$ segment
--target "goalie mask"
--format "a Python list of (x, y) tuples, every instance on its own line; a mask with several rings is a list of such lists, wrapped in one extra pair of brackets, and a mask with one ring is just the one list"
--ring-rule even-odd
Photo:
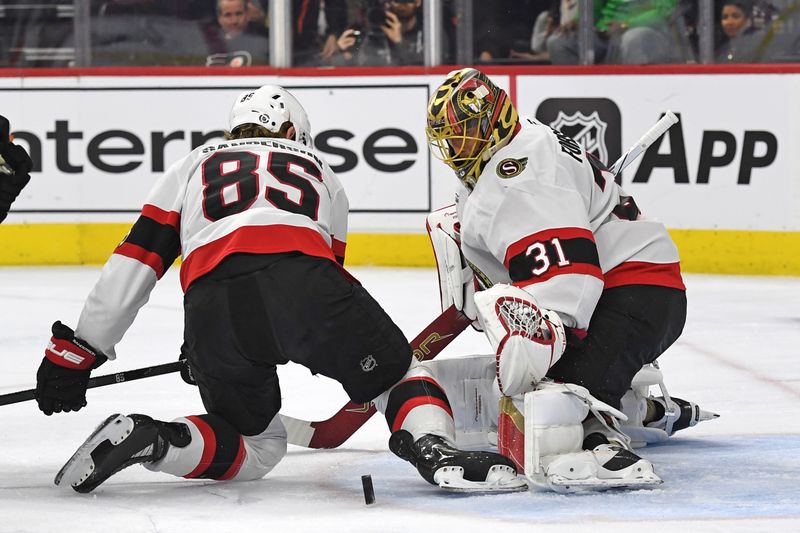
[(447, 79), (436, 91), (428, 104), (426, 133), (433, 155), (443, 161), (455, 171), (458, 178), (470, 189), (474, 187), (483, 169), (493, 154), (510, 141), (519, 126), (518, 113), (505, 92), (494, 84), (486, 75), (476, 69), (467, 68), (447, 74)]
[(246, 91), (240, 94), (230, 111), (228, 130), (232, 132), (235, 128), (245, 124), (253, 124), (263, 127), (272, 132), (278, 132), (284, 122), (291, 122), (295, 129), (295, 140), (311, 148), (313, 142), (310, 132), (310, 123), (306, 112), (302, 106), (295, 97), (282, 87), (275, 85), (265, 85), (254, 91)]

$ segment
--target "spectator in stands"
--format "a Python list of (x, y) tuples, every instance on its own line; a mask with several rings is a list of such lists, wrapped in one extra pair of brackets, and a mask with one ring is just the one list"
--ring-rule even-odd
[[(293, 65), (298, 66), (317, 66), (321, 64), (329, 64), (337, 49), (337, 37), (347, 28), (348, 14), (348, 7), (347, 0), (293, 0), (292, 11), (294, 20), (293, 35)], [(321, 12), (324, 28), (319, 24)]]
[(424, 64), (423, 29), (421, 6), (422, 0), (365, 0), (363, 4), (362, 23), (344, 31), (337, 40), (337, 45), (340, 52), (339, 57), (332, 62), (339, 65), (420, 65)]
[(263, 12), (258, 5), (253, 10), (250, 0), (216, 0), (216, 25), (211, 27), (208, 33), (208, 42), (211, 53), (206, 59), (206, 65), (237, 66), (265, 65), (269, 63), (268, 38), (263, 23), (251, 22), (253, 15), (257, 19), (259, 15), (263, 17)]
[(755, 62), (759, 49), (759, 45), (763, 40), (765, 33), (756, 29), (752, 23), (753, 6), (751, 0), (724, 0), (720, 16), (720, 25), (722, 36), (716, 50), (716, 62), (721, 63), (744, 63)]
[[(677, 47), (671, 36), (669, 28), (677, 7), (677, 0), (596, 0), (594, 17), (596, 32), (594, 38), (595, 62), (602, 62), (618, 64), (651, 64), (672, 63), (679, 59)], [(560, 28), (548, 38), (547, 47), (553, 64), (576, 64), (578, 60), (578, 37), (579, 13), (577, 0), (562, 0), (560, 11)]]
[(555, 31), (558, 27), (560, 17), (559, 0), (551, 0), (550, 7), (539, 14), (535, 20), (530, 45), (532, 53), (541, 55), (549, 61), (549, 55), (547, 52), (547, 40)]
[[(579, 45), (578, 38), (579, 18), (578, 0), (561, 0), (559, 10), (559, 25), (546, 40), (546, 47), (551, 63), (559, 65), (573, 65), (578, 63), (579, 57)], [(593, 45), (596, 63), (602, 62), (605, 56), (608, 47), (607, 40), (601, 37), (600, 33), (595, 33), (593, 37), (594, 41)], [(603, 4), (602, 0), (596, 0), (595, 5), (595, 16), (597, 16)]]

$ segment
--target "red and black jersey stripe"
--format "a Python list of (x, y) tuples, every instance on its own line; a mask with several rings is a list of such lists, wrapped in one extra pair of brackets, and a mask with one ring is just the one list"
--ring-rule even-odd
[(385, 413), (386, 419), (392, 432), (399, 430), (408, 414), (416, 407), (424, 405), (434, 405), (444, 409), (452, 418), (452, 409), (445, 393), (435, 380), (422, 376), (408, 379), (395, 386), (389, 396)]
[(239, 471), (246, 457), (245, 447), (243, 438), (232, 426), (216, 415), (206, 414), (202, 415), (185, 417), (196, 426), (203, 438), (203, 449), (199, 465), (184, 478), (200, 478), (222, 480), (232, 479)]
[(146, 205), (143, 209), (141, 214), (122, 243), (116, 249), (114, 253), (135, 259), (148, 266), (154, 270), (158, 278), (161, 278), (166, 271), (181, 253), (181, 245), (179, 233), (180, 214), (173, 211), (165, 211), (151, 205)]
[(339, 240), (332, 236), (332, 248), (334, 256), (337, 262), (342, 266), (343, 266), (345, 262), (345, 258), (346, 242)]
[(585, 274), (603, 280), (598, 253), (593, 234), (588, 229), (578, 228), (559, 228), (538, 232), (519, 240), (508, 247), (504, 262), (513, 283), (520, 285), (542, 282), (560, 274)]

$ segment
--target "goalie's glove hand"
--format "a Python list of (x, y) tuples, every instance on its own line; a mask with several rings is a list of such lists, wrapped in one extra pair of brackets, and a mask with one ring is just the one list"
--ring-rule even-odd
[(71, 328), (58, 321), (52, 325), (52, 337), (45, 351), (45, 355), (37, 373), (37, 385), (35, 395), (40, 410), (46, 415), (62, 412), (78, 411), (86, 405), (86, 392), (91, 371), (105, 362), (107, 357), (76, 336)]
[(31, 158), (24, 148), (18, 145), (11, 143), (9, 135), (10, 126), (8, 120), (0, 115), (0, 223), (6, 218), (11, 205), (30, 180), (30, 174), (33, 164)]

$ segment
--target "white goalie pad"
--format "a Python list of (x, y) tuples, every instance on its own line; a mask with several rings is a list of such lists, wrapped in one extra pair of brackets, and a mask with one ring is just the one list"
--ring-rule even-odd
[(473, 297), (475, 293), (475, 280), (474, 273), (468, 265), (460, 249), (460, 238), (455, 206), (450, 206), (433, 212), (426, 218), (426, 226), (432, 246), (436, 262), (440, 288), (441, 307), (443, 311), (453, 305), (472, 320), (476, 320), (476, 312)]
[(625, 420), (626, 416), (616, 409), (592, 396), (587, 389), (579, 385), (556, 383), (548, 381), (539, 384), (536, 390), (525, 394), (524, 399), (525, 437), (525, 473), (540, 473), (543, 457), (581, 451), (584, 437), (584, 421), (591, 411), (595, 419), (604, 420), (603, 414), (616, 419)]
[(474, 298), (479, 318), (489, 341), (496, 354), (496, 366), (499, 388), (504, 395), (513, 396), (524, 394), (533, 390), (544, 377), (551, 366), (559, 360), (566, 347), (566, 337), (562, 321), (556, 312), (539, 307), (532, 296), (524, 290), (512, 285), (497, 284), (490, 288), (476, 293)]
[(583, 450), (585, 420), (590, 412), (595, 415), (588, 420), (597, 420), (608, 428), (607, 420), (626, 420), (624, 414), (590, 395), (587, 389), (578, 385), (544, 382), (534, 391), (525, 394), (524, 401), (525, 434), (524, 443), (524, 471), (527, 478), (538, 486), (559, 492), (594, 491), (615, 488), (644, 488), (660, 484), (661, 480), (654, 472), (650, 462), (631, 453), (623, 446), (602, 445), (592, 450)]
[(445, 391), (451, 406), (456, 430), (456, 444), (459, 449), (466, 450), (486, 449), (497, 445), (497, 426), (500, 395), (496, 382), (495, 367), (495, 356), (487, 355), (460, 356), (455, 358), (439, 359), (427, 363), (436, 376), (439, 383)]

